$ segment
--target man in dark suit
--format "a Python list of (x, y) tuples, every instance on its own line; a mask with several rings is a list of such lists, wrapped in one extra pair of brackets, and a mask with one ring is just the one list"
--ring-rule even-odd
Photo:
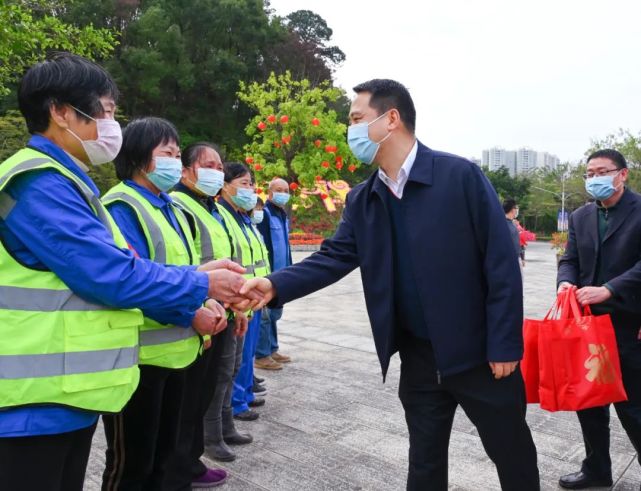
[(455, 410), (460, 404), (477, 428), (486, 451), (496, 465), (503, 490), (539, 490), (536, 451), (525, 418), (524, 386), (517, 363), (522, 358), (522, 287), (518, 263), (498, 197), (479, 167), (460, 157), (431, 150), (415, 139), (415, 107), (405, 86), (390, 80), (373, 80), (354, 87), (357, 94), (351, 106), (348, 142), (355, 156), (366, 164), (377, 162), (379, 170), (349, 193), (343, 217), (334, 236), (323, 243), (321, 250), (300, 263), (274, 273), (266, 279), (248, 282), (245, 293), (255, 287), (277, 306), (323, 288), (360, 266), (369, 317), (384, 378), (392, 355), (399, 350), (402, 363), (399, 395), (404, 408), (410, 436), (408, 490), (447, 490), (448, 446)]
[[(582, 305), (590, 305), (594, 315), (610, 314), (614, 326), (621, 363), (623, 381), (629, 400), (614, 405), (620, 420), (638, 454), (641, 450), (641, 349), (640, 345), (641, 309), (641, 196), (625, 188), (628, 172), (625, 158), (617, 151), (608, 149), (595, 152), (589, 157), (585, 176), (586, 190), (596, 201), (578, 208), (569, 218), (569, 237), (565, 255), (560, 261), (557, 282), (561, 291), (573, 285), (578, 287), (577, 298)], [(577, 412), (584, 438), (586, 455), (580, 471), (560, 477), (560, 485), (565, 488), (578, 489), (594, 486), (608, 486), (612, 484), (611, 464), (609, 452), (609, 406), (601, 406)]]

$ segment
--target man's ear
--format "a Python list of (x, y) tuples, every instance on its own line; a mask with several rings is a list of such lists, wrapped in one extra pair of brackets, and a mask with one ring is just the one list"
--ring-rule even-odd
[(388, 130), (393, 130), (401, 126), (403, 123), (401, 119), (400, 114), (397, 109), (394, 108), (389, 111), (389, 118)]

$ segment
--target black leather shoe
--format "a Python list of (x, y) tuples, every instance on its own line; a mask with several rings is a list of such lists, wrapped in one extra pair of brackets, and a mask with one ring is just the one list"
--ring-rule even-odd
[(236, 460), (236, 455), (229, 448), (223, 440), (219, 442), (206, 444), (205, 449), (205, 453), (210, 457), (218, 461), (225, 462), (230, 462)]
[(258, 419), (260, 415), (256, 412), (251, 410), (247, 410), (247, 411), (242, 412), (233, 416), (234, 418), (235, 419), (243, 421), (254, 421)]
[(234, 430), (234, 432), (223, 436), (224, 440), (226, 444), (231, 445), (242, 445), (252, 443), (253, 439), (251, 435), (244, 433), (240, 433)]
[(261, 384), (266, 381), (265, 380), (264, 378), (258, 377), (254, 375), (253, 378), (253, 383), (256, 384)]
[(559, 485), (566, 489), (583, 489), (593, 487), (605, 487), (610, 486), (614, 483), (611, 478), (594, 478), (581, 471), (575, 473), (564, 475), (559, 480)]
[(265, 405), (265, 400), (264, 398), (256, 397), (253, 402), (248, 403), (248, 406), (251, 407), (260, 407)]

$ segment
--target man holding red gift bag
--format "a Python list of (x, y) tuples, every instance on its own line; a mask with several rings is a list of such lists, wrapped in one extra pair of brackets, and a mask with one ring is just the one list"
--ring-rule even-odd
[[(565, 254), (560, 261), (557, 280), (559, 293), (576, 285), (576, 299), (584, 306), (589, 306), (595, 315), (610, 314), (619, 352), (623, 384), (629, 400), (613, 404), (620, 420), (638, 454), (641, 449), (641, 346), (639, 336), (641, 325), (641, 196), (625, 188), (628, 173), (627, 164), (623, 155), (616, 151), (607, 149), (594, 152), (588, 159), (585, 181), (586, 190), (596, 201), (579, 208), (570, 216), (568, 242)], [(565, 488), (580, 489), (595, 486), (608, 486), (612, 484), (611, 461), (609, 451), (609, 404), (577, 411), (585, 443), (586, 455), (580, 471), (560, 477), (559, 485)]]

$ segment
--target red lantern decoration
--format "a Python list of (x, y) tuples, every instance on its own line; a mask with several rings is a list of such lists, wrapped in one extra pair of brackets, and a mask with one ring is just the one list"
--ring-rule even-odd
[(349, 172), (353, 172), (352, 173), (356, 170), (356, 165), (352, 164), (348, 167)]
[(249, 165), (253, 163), (254, 162), (254, 158), (252, 156), (248, 156), (245, 158), (245, 162)]
[(342, 161), (337, 161), (335, 165), (338, 170), (341, 170), (342, 169), (344, 164), (343, 163)]
[(299, 187), (297, 183), (293, 182), (289, 185), (290, 190), (293, 191), (297, 191), (295, 190)]
[(322, 180), (322, 176), (318, 175), (315, 177), (316, 181), (320, 181)]
[(318, 148), (320, 148), (321, 144), (321, 140), (318, 139), (314, 141), (314, 145)]
[(262, 121), (257, 124), (257, 128), (261, 131), (263, 131), (265, 130), (267, 125)]
[(324, 200), (328, 198), (329, 196), (325, 193), (321, 193), (320, 196), (322, 200)]
[(254, 167), (255, 171), (261, 171), (263, 168), (261, 164), (256, 164)]
[(272, 114), (271, 114), (267, 117), (267, 121), (270, 123), (275, 123), (276, 121), (276, 116)]
[(287, 124), (289, 120), (289, 117), (286, 115), (282, 115), (280, 119), (281, 124)]
[(313, 126), (319, 126), (320, 122), (319, 119), (315, 117), (316, 118), (313, 118), (311, 122)]
[(279, 141), (275, 141), (274, 140), (273, 145), (276, 148), (280, 148), (281, 146), (280, 142)]
[(329, 168), (330, 165), (328, 161), (322, 161), (321, 166), (324, 168)]
[(283, 144), (289, 144), (291, 140), (291, 135), (285, 135), (287, 136), (283, 136), (282, 139)]

